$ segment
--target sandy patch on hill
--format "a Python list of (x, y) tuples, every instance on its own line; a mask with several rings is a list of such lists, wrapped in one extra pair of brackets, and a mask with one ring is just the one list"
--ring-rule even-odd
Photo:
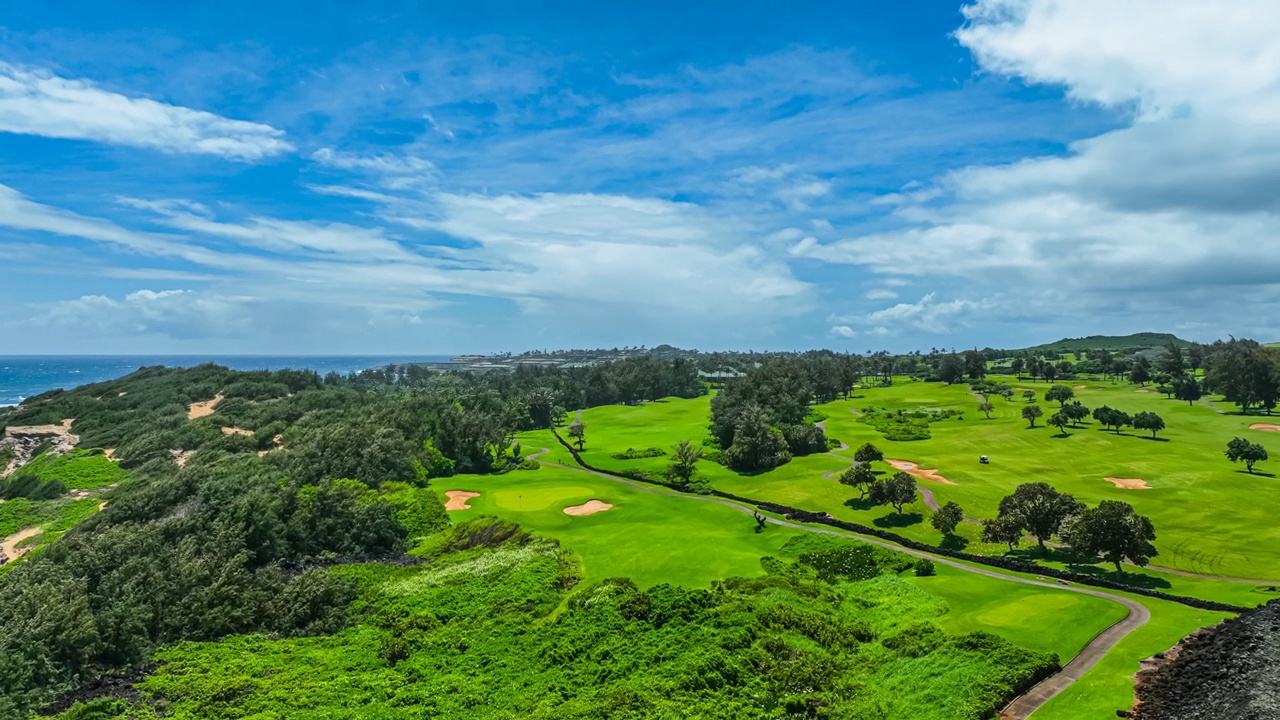
[(1139, 490), (1151, 489), (1144, 479), (1129, 478), (1105, 477), (1104, 480), (1111, 483), (1120, 489)]
[(119, 459), (114, 457), (114, 454), (117, 448), (105, 448), (103, 451), (103, 455), (106, 459), (111, 460), (115, 462), (119, 462)]
[(448, 511), (463, 510), (472, 508), (467, 502), (472, 498), (479, 497), (481, 493), (458, 490), (452, 490), (446, 492), (447, 501), (444, 508)]
[(23, 529), (0, 542), (0, 565), (16, 560), (26, 554), (30, 548), (18, 548), (19, 543), (42, 533), (44, 529), (37, 527)]
[(190, 458), (194, 455), (195, 451), (191, 450), (170, 449), (169, 452), (177, 466), (180, 468), (184, 467)]
[(910, 475), (917, 478), (945, 484), (955, 485), (956, 483), (940, 475), (937, 469), (922, 469), (915, 463), (909, 461), (893, 459), (885, 459), (887, 463), (896, 469), (905, 472)]
[(0, 471), (0, 475), (7, 475), (31, 460), (36, 449), (46, 441), (54, 442), (54, 447), (50, 450), (50, 454), (59, 455), (68, 453), (79, 443), (80, 437), (69, 432), (74, 418), (69, 418), (56, 425), (10, 426), (5, 429), (0, 445), (12, 448), (13, 454), (7, 466)]
[(217, 405), (225, 397), (221, 394), (218, 394), (211, 400), (193, 403), (189, 405), (188, 416), (189, 419), (196, 419), (209, 416), (213, 414)]
[(581, 505), (567, 507), (562, 510), (565, 514), (573, 516), (586, 516), (612, 509), (614, 505), (593, 499)]
[(1254, 430), (1258, 430), (1270, 432), (1280, 432), (1280, 425), (1263, 423), (1256, 423), (1249, 426), (1249, 429)]
[(254, 434), (254, 430), (248, 430), (232, 426), (228, 427), (222, 427), (221, 432), (225, 435), (236, 435), (251, 436)]

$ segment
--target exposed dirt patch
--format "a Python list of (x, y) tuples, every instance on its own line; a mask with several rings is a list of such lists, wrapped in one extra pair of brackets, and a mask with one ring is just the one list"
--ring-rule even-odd
[(225, 435), (234, 435), (253, 436), (254, 431), (231, 426), (232, 427), (222, 427), (221, 432)]
[(114, 453), (116, 452), (116, 448), (105, 448), (103, 451), (103, 456), (107, 459), (115, 462), (119, 462), (119, 459), (114, 457)]
[(13, 455), (7, 466), (0, 471), (0, 475), (6, 475), (30, 461), (35, 450), (44, 442), (51, 441), (55, 444), (50, 453), (59, 455), (67, 453), (77, 445), (80, 438), (69, 431), (75, 419), (69, 418), (56, 425), (18, 426), (11, 426), (6, 429), (0, 444), (13, 448)]
[(1249, 429), (1254, 430), (1258, 430), (1270, 432), (1280, 432), (1280, 425), (1264, 423), (1257, 423), (1250, 425)]
[(896, 469), (904, 472), (916, 478), (944, 484), (953, 485), (957, 484), (952, 481), (939, 474), (939, 471), (935, 469), (922, 469), (915, 463), (910, 461), (894, 459), (885, 459), (887, 463)]
[(100, 512), (104, 510), (108, 504), (105, 500), (98, 505), (98, 511)]
[(220, 403), (224, 396), (222, 394), (218, 394), (211, 400), (193, 403), (189, 406), (188, 415), (188, 419), (196, 419), (209, 416), (215, 412), (216, 406)]
[(28, 547), (19, 548), (18, 545), (23, 541), (41, 534), (44, 529), (37, 527), (23, 529), (0, 542), (0, 565), (16, 560), (24, 555), (29, 551)]
[(193, 450), (170, 449), (169, 452), (173, 458), (176, 465), (180, 468), (184, 467), (195, 451)]
[(576, 516), (586, 516), (612, 509), (614, 505), (593, 499), (581, 505), (565, 507), (563, 511), (566, 515)]
[(1118, 488), (1122, 489), (1137, 490), (1141, 490), (1152, 489), (1145, 480), (1136, 478), (1127, 478), (1105, 477), (1104, 480), (1111, 483)]
[(479, 497), (481, 493), (459, 490), (452, 490), (446, 492), (447, 501), (444, 508), (448, 511), (463, 510), (472, 508), (468, 503), (471, 498)]

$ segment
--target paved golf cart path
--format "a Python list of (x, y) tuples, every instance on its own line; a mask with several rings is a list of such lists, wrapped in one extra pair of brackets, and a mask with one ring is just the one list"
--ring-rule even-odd
[[(1145, 606), (1133, 599), (1099, 590), (1041, 581), (1007, 575), (997, 571), (973, 566), (944, 557), (904, 547), (885, 541), (835, 529), (802, 524), (765, 516), (768, 523), (803, 531), (852, 538), (874, 545), (979, 575), (1020, 584), (1092, 596), (1119, 603), (1128, 611), (1126, 617), (1099, 633), (1073, 658), (1056, 673), (1013, 700), (999, 715), (1000, 720), (1025, 720), (1036, 710), (1078, 680), (1125, 637), (1148, 621), (1150, 614)], [(590, 474), (649, 493), (718, 504), (754, 516), (757, 509), (724, 499), (665, 490), (585, 468), (540, 461), (549, 466)], [(550, 452), (548, 447), (527, 457), (536, 459)]]

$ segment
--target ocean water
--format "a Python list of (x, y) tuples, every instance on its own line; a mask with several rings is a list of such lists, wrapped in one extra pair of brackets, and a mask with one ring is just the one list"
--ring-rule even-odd
[(343, 374), (364, 369), (413, 362), (437, 362), (449, 360), (451, 356), (424, 355), (417, 356), (108, 356), (0, 356), (0, 406), (18, 404), (25, 398), (55, 389), (69, 389), (82, 385), (114, 379), (130, 373), (144, 366), (164, 365), (174, 367), (188, 367), (211, 361), (238, 370), (275, 370), (287, 368), (315, 370), (322, 375), (332, 372)]

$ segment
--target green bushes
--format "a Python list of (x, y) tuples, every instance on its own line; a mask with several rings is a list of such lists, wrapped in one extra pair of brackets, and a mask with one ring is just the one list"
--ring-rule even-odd
[(67, 494), (67, 487), (57, 480), (43, 481), (35, 474), (22, 470), (9, 477), (0, 480), (0, 499), (11, 500), (18, 498), (24, 498), (30, 500), (51, 500)]
[(858, 420), (871, 425), (887, 439), (895, 441), (908, 441), (930, 439), (929, 423), (935, 422), (957, 416), (962, 417), (962, 412), (949, 409), (940, 410), (924, 409), (909, 411), (891, 411), (880, 408), (868, 408)]
[[(697, 717), (701, 718), (884, 717), (929, 720), (979, 720), (1040, 673), (1055, 666), (1053, 657), (1025, 652), (989, 635), (951, 636), (917, 617), (924, 592), (890, 575), (854, 583), (821, 581), (809, 565), (777, 562), (767, 577), (728, 579), (704, 590), (661, 585), (643, 590), (627, 579), (607, 579), (566, 596), (567, 586), (555, 580), (563, 573), (565, 552), (502, 521), (484, 519), (463, 524), (441, 535), (426, 564), (414, 567), (350, 566), (329, 573), (359, 579), (358, 623), (330, 636), (272, 639), (244, 635), (212, 643), (184, 643), (160, 651), (158, 669), (140, 684), (145, 696), (174, 717), (222, 718), (345, 715), (355, 706), (363, 717), (572, 718)], [(838, 547), (829, 543), (802, 546), (818, 553)], [(885, 569), (900, 564), (885, 550)], [(133, 708), (144, 718), (152, 706)]]
[(637, 450), (629, 448), (624, 452), (611, 454), (611, 457), (616, 460), (632, 460), (659, 457), (664, 457), (668, 454), (663, 448), (651, 447), (643, 450)]

